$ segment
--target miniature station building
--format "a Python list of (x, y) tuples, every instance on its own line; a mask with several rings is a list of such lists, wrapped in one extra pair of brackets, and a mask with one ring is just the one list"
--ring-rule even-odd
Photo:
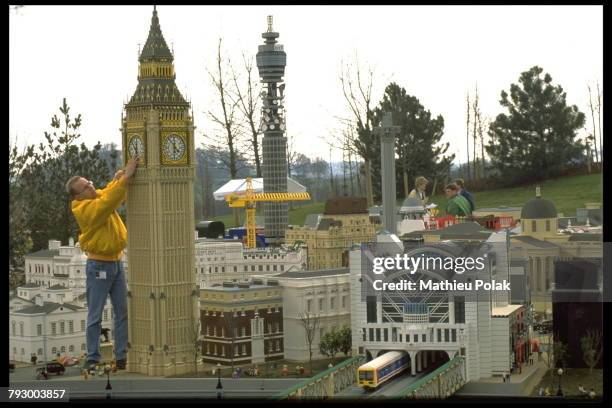
[(316, 226), (311, 225), (315, 217), (310, 217), (306, 226), (296, 226), (286, 231), (285, 237), (287, 244), (293, 244), (300, 241), (306, 244), (308, 252), (308, 270), (315, 270), (348, 267), (348, 249), (354, 244), (371, 241), (376, 233), (377, 226), (371, 222), (366, 203), (366, 199), (362, 197), (337, 197), (326, 201), (324, 213), (320, 216), (316, 216)]
[(200, 310), (203, 362), (226, 365), (233, 363), (239, 365), (282, 359), (284, 347), (283, 328), (283, 309), (282, 290), (276, 281), (270, 279), (265, 285), (261, 280), (255, 279), (250, 282), (226, 282), (221, 285), (208, 287), (200, 290)]
[[(525, 359), (524, 353), (528, 351), (528, 332), (522, 321), (526, 308), (523, 304), (511, 305), (509, 291), (479, 291), (475, 294), (459, 291), (398, 290), (374, 291), (371, 286), (375, 278), (390, 282), (429, 280), (436, 281), (476, 279), (501, 281), (509, 279), (508, 248), (508, 236), (506, 231), (495, 232), (486, 230), (476, 223), (464, 223), (451, 226), (441, 231), (427, 231), (438, 234), (438, 239), (422, 240), (403, 237), (403, 242), (393, 235), (379, 234), (375, 242), (355, 247), (350, 254), (351, 316), (353, 355), (361, 354), (370, 359), (390, 350), (406, 350), (411, 357), (411, 375), (438, 366), (459, 354), (466, 357), (467, 380), (486, 378), (508, 372), (516, 359)], [(406, 254), (411, 257), (423, 255), (430, 257), (484, 257), (487, 261), (484, 269), (469, 275), (458, 275), (451, 271), (421, 269), (413, 274), (400, 270), (389, 270), (382, 275), (372, 275), (371, 259), (376, 256), (393, 256), (397, 254)]]

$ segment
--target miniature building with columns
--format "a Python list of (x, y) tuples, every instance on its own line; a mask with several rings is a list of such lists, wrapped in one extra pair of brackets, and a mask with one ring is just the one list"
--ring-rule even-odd
[(553, 287), (555, 262), (572, 260), (582, 258), (602, 258), (603, 252), (601, 231), (597, 233), (567, 231), (559, 228), (557, 209), (553, 202), (542, 197), (539, 186), (536, 190), (536, 196), (524, 205), (521, 212), (521, 228), (522, 232), (511, 236), (511, 259), (526, 259), (528, 264), (529, 278), (529, 286), (531, 290), (531, 299), (535, 312), (552, 315), (552, 304), (551, 291)]
[(315, 270), (348, 267), (348, 250), (353, 244), (372, 241), (376, 233), (376, 225), (371, 222), (366, 206), (366, 198), (358, 197), (339, 197), (326, 201), (324, 214), (320, 218), (316, 227), (304, 226), (297, 226), (286, 231), (286, 242), (291, 245), (300, 242), (306, 243), (308, 254), (308, 270)]
[(282, 301), (284, 336), (284, 358), (291, 361), (307, 361), (309, 357), (309, 345), (306, 339), (307, 335), (303, 319), (308, 316), (312, 317), (311, 330), (317, 329), (313, 334), (311, 351), (314, 359), (321, 359), (326, 357), (320, 352), (319, 344), (321, 339), (327, 332), (340, 329), (345, 326), (350, 328), (350, 295), (349, 272), (348, 268), (339, 268), (335, 269), (284, 272), (273, 276), (253, 276), (265, 283), (277, 282), (282, 290)]
[(208, 239), (198, 238), (195, 245), (196, 278), (198, 284), (201, 289), (228, 281), (237, 282), (248, 282), (252, 275), (275, 274), (292, 271), (300, 271), (306, 269), (307, 260), (306, 249), (300, 246), (292, 247), (270, 247), (246, 248), (241, 241), (224, 239)]

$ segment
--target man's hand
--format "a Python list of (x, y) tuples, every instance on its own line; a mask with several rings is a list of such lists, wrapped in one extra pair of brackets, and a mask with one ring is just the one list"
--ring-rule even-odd
[(134, 158), (130, 159), (125, 169), (124, 177), (131, 178), (135, 172), (136, 168), (138, 164), (138, 156)]
[(122, 168), (115, 173), (114, 180), (119, 180), (125, 173), (125, 172)]

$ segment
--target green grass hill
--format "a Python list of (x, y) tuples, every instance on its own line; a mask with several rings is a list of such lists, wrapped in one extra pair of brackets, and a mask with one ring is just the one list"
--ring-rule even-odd
[[(542, 197), (551, 200), (555, 204), (557, 211), (565, 216), (574, 216), (577, 208), (583, 208), (586, 202), (602, 202), (603, 184), (602, 174), (596, 174), (572, 176), (549, 180), (524, 186), (473, 192), (477, 209), (498, 206), (520, 207), (531, 198), (535, 197), (535, 190), (537, 185), (541, 186)], [(297, 204), (289, 213), (289, 223), (295, 225), (303, 225), (306, 215), (314, 213), (322, 213), (324, 209), (324, 203), (308, 203), (306, 204)], [(437, 195), (430, 198), (430, 202), (437, 204), (439, 209), (444, 210), (447, 201), (445, 195)], [(226, 227), (231, 227), (235, 226), (232, 214), (214, 218), (215, 220), (223, 221)], [(241, 226), (244, 216), (244, 211), (239, 209), (240, 221)], [(398, 200), (399, 206), (403, 200)]]

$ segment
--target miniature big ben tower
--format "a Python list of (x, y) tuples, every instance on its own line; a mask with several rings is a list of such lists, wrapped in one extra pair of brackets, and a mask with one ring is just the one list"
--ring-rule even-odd
[(185, 100), (176, 86), (172, 54), (167, 45), (162, 34), (156, 9), (154, 8), (148, 37), (139, 58), (138, 84), (135, 92), (126, 106), (122, 122), (123, 153), (125, 161), (138, 155), (140, 163), (129, 188), (127, 199), (128, 261), (128, 316), (129, 336), (127, 370), (153, 376), (163, 376), (195, 371), (194, 350), (194, 336), (198, 336), (197, 329), (197, 295), (194, 268), (194, 197), (193, 193), (194, 169), (194, 132), (193, 119), (189, 113), (190, 103)]

